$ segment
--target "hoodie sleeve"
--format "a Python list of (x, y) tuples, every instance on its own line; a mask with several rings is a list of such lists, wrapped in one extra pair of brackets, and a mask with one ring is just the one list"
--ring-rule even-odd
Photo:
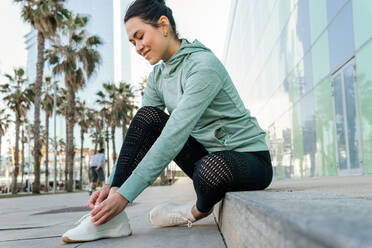
[(212, 101), (221, 89), (223, 83), (215, 70), (207, 68), (198, 68), (194, 67), (195, 69), (190, 72), (186, 78), (183, 96), (171, 115), (159, 137), (131, 175), (120, 188), (118, 192), (131, 202), (147, 187), (153, 183), (163, 170), (179, 153), (189, 137), (194, 127)]

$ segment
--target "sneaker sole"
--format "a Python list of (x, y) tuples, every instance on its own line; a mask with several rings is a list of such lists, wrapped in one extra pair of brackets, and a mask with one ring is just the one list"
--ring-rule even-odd
[(93, 241), (101, 239), (110, 238), (115, 238), (131, 236), (132, 234), (132, 232), (131, 232), (128, 234), (117, 236), (104, 236), (97, 238), (95, 238), (87, 240), (73, 240), (66, 236), (64, 236), (62, 237), (62, 241), (66, 243), (80, 243)]

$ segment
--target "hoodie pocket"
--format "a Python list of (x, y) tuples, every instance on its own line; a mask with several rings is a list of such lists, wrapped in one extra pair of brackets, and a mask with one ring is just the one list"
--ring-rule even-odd
[(230, 138), (230, 134), (228, 132), (225, 127), (221, 127), (217, 129), (214, 134), (217, 139), (221, 144), (226, 145)]

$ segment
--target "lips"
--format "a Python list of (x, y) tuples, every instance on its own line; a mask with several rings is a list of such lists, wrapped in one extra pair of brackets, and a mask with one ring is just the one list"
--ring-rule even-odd
[(150, 50), (147, 51), (142, 55), (147, 59), (148, 54), (149, 56)]

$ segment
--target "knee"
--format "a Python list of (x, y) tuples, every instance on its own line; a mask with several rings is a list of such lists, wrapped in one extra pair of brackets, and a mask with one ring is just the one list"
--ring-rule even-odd
[(196, 191), (206, 193), (210, 192), (223, 191), (228, 191), (231, 186), (232, 180), (233, 180), (231, 171), (226, 161), (220, 156), (216, 154), (209, 154), (199, 161), (195, 169), (193, 176), (194, 186)]
[(151, 106), (144, 106), (139, 109), (133, 119), (134, 122), (140, 122), (149, 125), (149, 124), (163, 122), (167, 115), (161, 110), (159, 108)]

